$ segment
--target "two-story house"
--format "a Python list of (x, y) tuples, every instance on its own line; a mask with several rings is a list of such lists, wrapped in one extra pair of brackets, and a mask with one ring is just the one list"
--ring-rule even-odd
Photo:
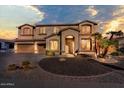
[(95, 40), (91, 35), (97, 31), (97, 23), (87, 20), (86, 20), (79, 23), (73, 24), (43, 24), (32, 26), (34, 25), (25, 24), (18, 27), (18, 37), (15, 41), (15, 53), (38, 53), (45, 54), (46, 50), (56, 51), (54, 52), (57, 54), (73, 54), (77, 51), (79, 53), (90, 53), (94, 52), (95, 44)]

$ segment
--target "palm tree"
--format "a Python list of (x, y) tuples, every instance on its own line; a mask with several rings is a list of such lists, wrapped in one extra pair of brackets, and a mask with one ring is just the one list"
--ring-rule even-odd
[(100, 44), (99, 43), (102, 38), (102, 35), (98, 32), (94, 33), (92, 35), (95, 39), (95, 48), (96, 56), (98, 54), (99, 56), (100, 52)]

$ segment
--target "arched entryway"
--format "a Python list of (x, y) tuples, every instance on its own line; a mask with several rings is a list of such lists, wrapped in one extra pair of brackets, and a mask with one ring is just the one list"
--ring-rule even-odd
[(65, 39), (65, 52), (68, 54), (74, 54), (74, 38), (75, 40), (74, 36), (70, 35), (68, 36), (66, 36)]

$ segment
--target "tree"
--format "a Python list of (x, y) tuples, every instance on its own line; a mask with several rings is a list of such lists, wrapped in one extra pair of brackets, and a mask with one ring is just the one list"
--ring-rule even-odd
[(95, 38), (95, 51), (97, 56), (97, 52), (99, 56), (100, 52), (100, 44), (99, 43), (102, 38), (102, 35), (99, 33), (97, 32), (91, 35)]
[(106, 47), (105, 46), (104, 54), (103, 52), (103, 57), (107, 54), (108, 50), (108, 48), (109, 46), (113, 44), (114, 45), (115, 44), (116, 46), (116, 43), (119, 43), (115, 40), (113, 40), (114, 35), (115, 36), (122, 36), (123, 34), (124, 33), (120, 30), (121, 31), (111, 31), (106, 34), (111, 34), (110, 38), (109, 39), (109, 40), (104, 41), (104, 40), (102, 41), (107, 42), (102, 44), (106, 44), (104, 45), (108, 47)]
[(108, 39), (112, 40), (114, 36), (122, 36), (123, 34), (124, 33), (120, 30), (121, 31), (111, 31), (105, 34), (111, 34), (110, 38)]

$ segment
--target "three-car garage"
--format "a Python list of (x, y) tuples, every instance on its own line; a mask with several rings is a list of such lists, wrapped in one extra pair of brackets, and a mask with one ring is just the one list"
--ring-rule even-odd
[(16, 41), (15, 44), (14, 49), (16, 54), (17, 53), (32, 53), (45, 54), (45, 53), (46, 48), (45, 50), (46, 46), (44, 42), (24, 42), (20, 41), (22, 42), (18, 41), (20, 42)]

